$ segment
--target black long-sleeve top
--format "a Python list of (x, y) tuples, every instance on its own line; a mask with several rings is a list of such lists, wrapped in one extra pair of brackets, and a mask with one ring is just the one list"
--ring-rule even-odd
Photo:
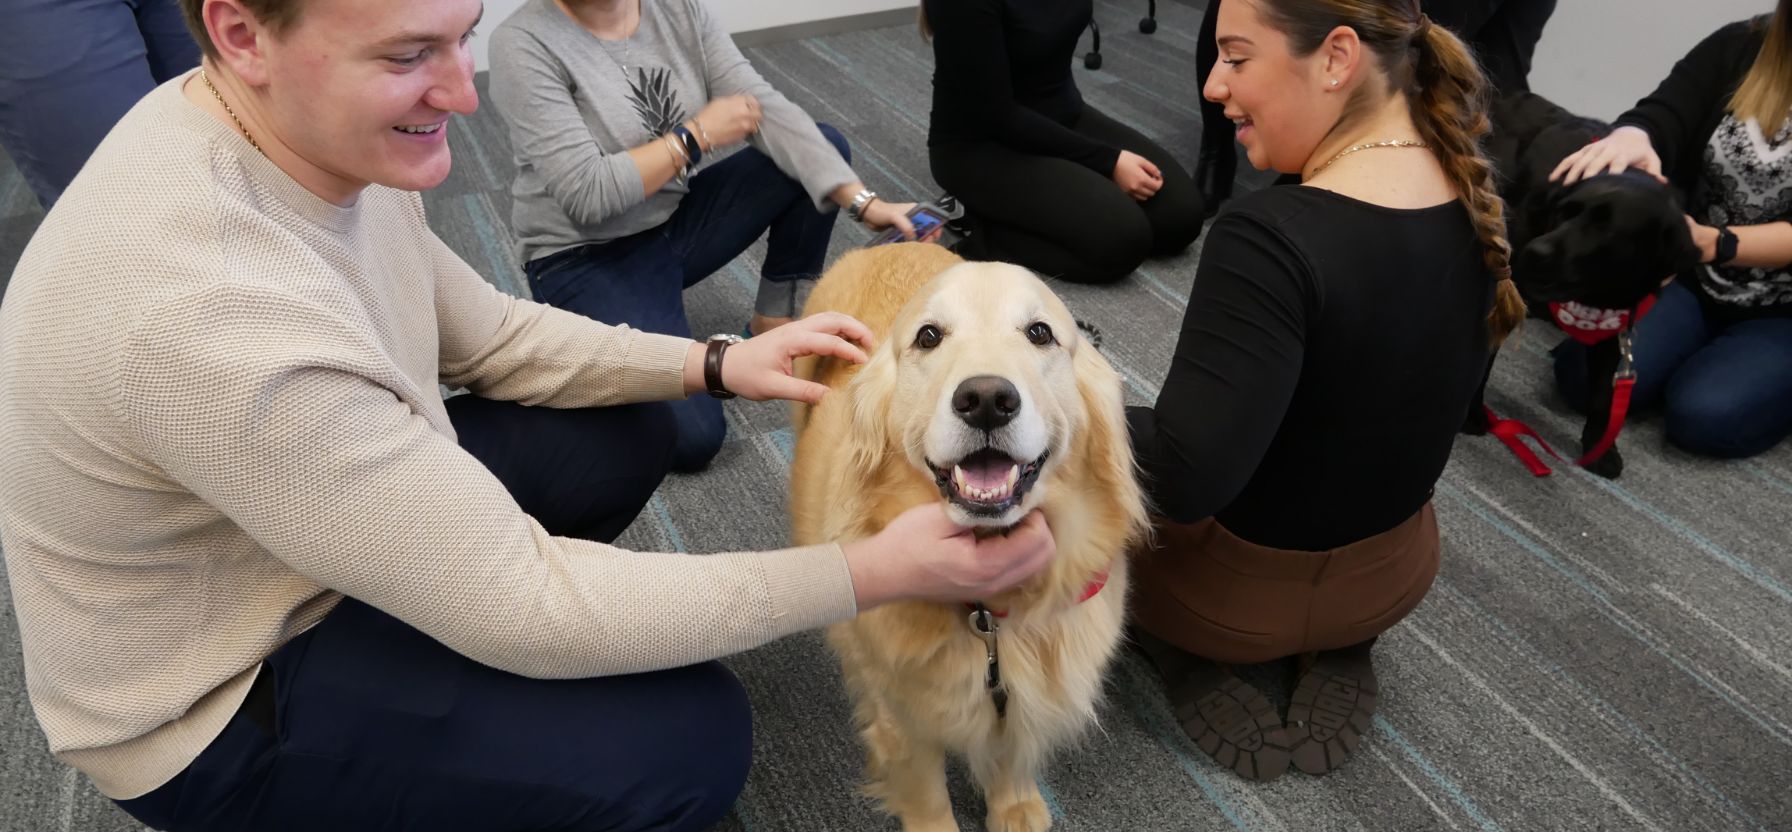
[(1414, 211), (1376, 206), (1317, 188), (1284, 185), (1237, 198), (1210, 228), (1167, 380), (1154, 408), (1129, 407), (1129, 427), (1156, 511), (1180, 523), (1215, 517), (1228, 531), (1259, 545), (1310, 551), (1335, 548), (1391, 529), (1428, 501), (1486, 366), (1489, 348), (1486, 322), (1494, 285), (1466, 210), (1458, 202)]
[(1707, 184), (1704, 180), (1704, 150), (1728, 110), (1729, 102), (1758, 56), (1765, 38), (1765, 17), (1727, 24), (1701, 42), (1676, 64), (1659, 87), (1618, 118), (1615, 124), (1634, 126), (1646, 131), (1662, 162), (1664, 176), (1691, 198), (1690, 205), (1703, 205)]
[(923, 10), (933, 31), (935, 66), (928, 146), (956, 143), (992, 141), (1021, 152), (1065, 159), (1082, 165), (1103, 176), (1111, 176), (1120, 151), (1072, 130), (1081, 114), (1084, 103), (1071, 75), (1071, 61), (1080, 35), (1092, 18), (1093, 0), (1036, 0), (1010, 3), (1005, 0), (923, 0)]

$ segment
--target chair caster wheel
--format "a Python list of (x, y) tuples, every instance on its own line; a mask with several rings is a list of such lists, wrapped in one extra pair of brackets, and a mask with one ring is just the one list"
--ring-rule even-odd
[(1153, 18), (1144, 18), (1139, 21), (1139, 31), (1144, 34), (1151, 34), (1155, 32), (1157, 28), (1157, 21)]
[(1089, 52), (1084, 57), (1084, 66), (1090, 70), (1099, 70), (1102, 65), (1102, 54), (1095, 52)]

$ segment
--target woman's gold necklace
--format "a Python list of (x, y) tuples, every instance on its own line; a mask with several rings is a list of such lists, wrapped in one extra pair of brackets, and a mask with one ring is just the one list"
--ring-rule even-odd
[(1313, 171), (1310, 176), (1315, 176), (1329, 167), (1343, 157), (1362, 150), (1381, 147), (1399, 147), (1428, 148), (1426, 142), (1413, 140), (1394, 139), (1360, 144), (1348, 147), (1332, 157)]
[(252, 147), (265, 156), (265, 151), (261, 149), (253, 136), (223, 97), (216, 86), (210, 81), (206, 71), (202, 68), (200, 74), (201, 80), (235, 123), (245, 138)]

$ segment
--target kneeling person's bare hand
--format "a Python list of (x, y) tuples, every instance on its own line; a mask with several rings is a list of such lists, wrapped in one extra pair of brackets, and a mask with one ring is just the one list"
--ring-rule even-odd
[(906, 510), (875, 536), (844, 545), (860, 610), (899, 599), (956, 602), (986, 598), (1012, 588), (1041, 571), (1055, 555), (1055, 540), (1043, 516), (1035, 510), (1008, 531), (978, 539), (971, 530), (949, 520), (942, 505), (936, 501)]

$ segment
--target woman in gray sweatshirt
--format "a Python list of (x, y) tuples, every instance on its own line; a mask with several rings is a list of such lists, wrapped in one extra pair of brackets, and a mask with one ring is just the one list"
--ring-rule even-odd
[[(690, 336), (681, 293), (728, 263), (770, 230), (750, 335), (785, 322), (796, 313), (799, 281), (820, 275), (838, 206), (874, 229), (894, 225), (913, 236), (905, 214), (913, 205), (883, 202), (853, 174), (845, 140), (835, 128), (818, 124), (759, 76), (699, 0), (530, 0), (497, 28), (491, 39), (491, 99), (510, 124), (517, 165), (512, 219), (534, 299), (598, 319), (653, 332)], [(673, 462), (675, 470), (701, 470), (719, 449), (726, 429), (719, 402), (703, 396), (675, 404), (679, 435)], [(748, 146), (721, 158), (744, 141)]]

